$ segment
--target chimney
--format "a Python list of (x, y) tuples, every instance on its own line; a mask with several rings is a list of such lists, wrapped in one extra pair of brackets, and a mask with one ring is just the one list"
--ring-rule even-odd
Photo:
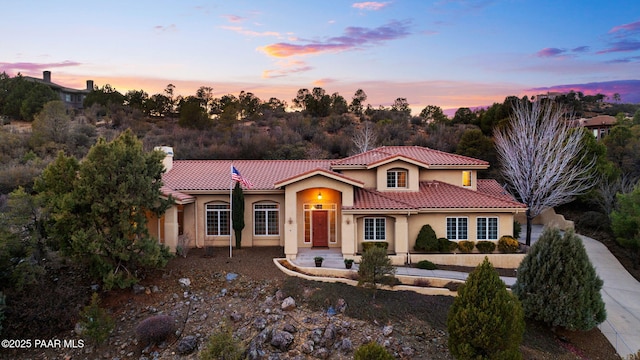
[(154, 148), (154, 150), (164, 151), (165, 155), (165, 156), (163, 160), (163, 165), (165, 169), (165, 172), (169, 172), (172, 168), (173, 162), (173, 157), (174, 153), (172, 147), (164, 146), (159, 146)]
[(51, 82), (51, 71), (43, 71), (43, 81), (49, 83)]
[(94, 84), (93, 80), (87, 80), (86, 83), (86, 90), (91, 91), (94, 89)]

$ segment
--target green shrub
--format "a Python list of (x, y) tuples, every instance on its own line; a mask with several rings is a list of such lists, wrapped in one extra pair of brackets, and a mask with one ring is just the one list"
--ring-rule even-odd
[(384, 241), (371, 241), (369, 242), (364, 242), (362, 243), (363, 249), (363, 253), (370, 249), (374, 247), (384, 249), (386, 253), (388, 246), (388, 242)]
[(566, 231), (563, 237), (558, 229), (551, 229), (547, 228), (523, 260), (518, 268), (516, 281), (512, 287), (512, 291), (522, 302), (523, 308), (526, 316), (535, 320), (543, 322), (553, 327), (560, 326), (570, 330), (590, 330), (606, 319), (606, 311), (600, 293), (603, 283), (597, 274), (588, 257), (581, 239), (572, 231)]
[(429, 224), (422, 225), (422, 227), (416, 239), (414, 250), (418, 251), (429, 252), (436, 252), (439, 250), (439, 246), (438, 239), (435, 232)]
[(438, 238), (438, 248), (439, 252), (444, 253), (451, 253), (455, 251), (458, 247), (458, 245), (455, 241), (451, 241), (446, 238)]
[(94, 292), (92, 296), (90, 304), (85, 307), (81, 313), (81, 319), (80, 323), (83, 329), (83, 334), (87, 336), (91, 340), (97, 344), (102, 344), (107, 340), (114, 327), (115, 323), (113, 319), (109, 316), (105, 310), (100, 307), (100, 302), (99, 295)]
[(487, 254), (493, 253), (496, 248), (496, 244), (494, 242), (490, 241), (479, 241), (476, 245), (476, 247), (480, 253)]
[(475, 242), (467, 240), (462, 241), (458, 242), (458, 249), (463, 253), (471, 253), (473, 250), (475, 246)]
[(449, 350), (456, 359), (521, 359), (522, 355), (519, 349), (525, 326), (524, 317), (522, 307), (518, 299), (509, 292), (496, 271), (485, 256), (484, 262), (469, 274), (465, 284), (461, 286), (448, 314), (447, 323), (447, 329), (449, 333), (448, 344)]
[(394, 358), (383, 346), (375, 342), (370, 342), (362, 345), (357, 348), (354, 354), (354, 360), (393, 360)]
[(511, 236), (505, 235), (500, 238), (498, 242), (498, 250), (502, 253), (514, 253), (518, 251), (519, 249), (519, 243), (515, 238)]
[(429, 270), (433, 270), (437, 269), (437, 265), (432, 262), (428, 260), (420, 260), (416, 265), (417, 268), (422, 269)]
[(239, 340), (234, 338), (230, 328), (224, 327), (210, 336), (204, 348), (200, 353), (200, 359), (205, 360), (215, 360), (219, 359), (230, 360), (238, 360), (243, 359), (243, 353), (244, 351)]

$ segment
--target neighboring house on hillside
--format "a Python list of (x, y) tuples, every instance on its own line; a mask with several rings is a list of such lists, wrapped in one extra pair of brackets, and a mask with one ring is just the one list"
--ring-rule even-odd
[(230, 206), (231, 166), (239, 170), (242, 176), (253, 183), (253, 188), (244, 190), (246, 226), (242, 233), (242, 246), (283, 246), (286, 257), (295, 260), (300, 248), (325, 247), (341, 249), (343, 256), (352, 256), (362, 252), (364, 242), (388, 241), (388, 251), (395, 264), (404, 264), (413, 249), (417, 235), (423, 225), (430, 224), (438, 236), (454, 240), (498, 240), (501, 235), (513, 235), (514, 215), (526, 211), (526, 205), (516, 201), (494, 180), (477, 179), (477, 172), (490, 166), (484, 161), (416, 146), (386, 146), (340, 160), (173, 160), (173, 148), (162, 147), (166, 154), (163, 193), (175, 199), (175, 204), (159, 219), (151, 219), (149, 225), (151, 232), (172, 249), (177, 247), (179, 234), (191, 237), (191, 247), (216, 246), (230, 246)]
[(92, 80), (86, 80), (86, 89), (71, 89), (51, 82), (51, 71), (44, 71), (42, 79), (26, 76), (23, 77), (28, 80), (38, 82), (48, 86), (54, 91), (67, 106), (76, 109), (82, 109), (84, 100), (89, 93), (93, 90), (94, 85)]
[(606, 136), (610, 131), (612, 127), (616, 124), (617, 120), (614, 116), (606, 115), (601, 115), (591, 118), (582, 118), (578, 120), (579, 125), (584, 127), (591, 131), (597, 140), (600, 140)]

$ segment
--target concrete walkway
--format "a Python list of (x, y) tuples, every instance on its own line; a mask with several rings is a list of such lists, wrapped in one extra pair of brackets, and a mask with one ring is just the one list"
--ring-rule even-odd
[(580, 235), (588, 255), (598, 275), (604, 282), (601, 293), (607, 312), (607, 319), (599, 327), (600, 331), (606, 336), (621, 357), (627, 358), (630, 354), (634, 354), (640, 350), (640, 283), (624, 269), (620, 263), (602, 243), (596, 240)]
[[(604, 283), (601, 293), (607, 312), (607, 320), (598, 326), (600, 330), (610, 342), (622, 358), (627, 358), (630, 354), (634, 354), (640, 350), (640, 283), (634, 279), (600, 241), (580, 235), (588, 255), (598, 275)], [(342, 254), (338, 249), (324, 250), (309, 250), (300, 253), (297, 259), (292, 263), (302, 267), (314, 267), (313, 256), (324, 256), (323, 267), (344, 269)], [(465, 280), (469, 274), (459, 272), (440, 270), (424, 270), (408, 267), (397, 267), (396, 273), (400, 275), (423, 276), (450, 279)], [(543, 225), (534, 225), (532, 231), (532, 245), (539, 238), (543, 231)], [(500, 277), (509, 286), (515, 282), (515, 278), (507, 277)], [(357, 271), (357, 264), (353, 264), (353, 269)]]

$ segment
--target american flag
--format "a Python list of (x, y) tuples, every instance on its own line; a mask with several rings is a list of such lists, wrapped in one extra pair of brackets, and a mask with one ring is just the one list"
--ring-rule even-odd
[(249, 189), (253, 187), (253, 185), (249, 180), (242, 176), (238, 170), (233, 166), (231, 168), (231, 176), (232, 180), (240, 182), (243, 185), (247, 188), (249, 188)]

